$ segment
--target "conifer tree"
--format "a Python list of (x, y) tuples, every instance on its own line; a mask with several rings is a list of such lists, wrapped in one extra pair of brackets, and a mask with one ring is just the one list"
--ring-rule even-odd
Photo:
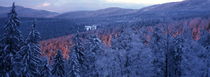
[(98, 55), (102, 53), (104, 52), (102, 52), (103, 50), (102, 51), (103, 45), (100, 39), (95, 35), (89, 35), (88, 38), (88, 42), (89, 40), (88, 44), (88, 48), (87, 49), (93, 53)]
[(62, 52), (63, 51), (59, 50), (58, 49), (57, 54), (54, 58), (54, 62), (53, 66), (52, 73), (54, 77), (65, 77), (65, 72), (64, 68), (65, 70), (64, 65), (64, 59), (62, 53)]
[(0, 62), (0, 75), (1, 77), (10, 76), (14, 66), (13, 65), (14, 56), (23, 44), (22, 36), (21, 33), (18, 28), (20, 26), (20, 22), (18, 16), (17, 18), (17, 14), (15, 10), (15, 3), (13, 3), (11, 12), (9, 13), (8, 14), (8, 20), (5, 26), (4, 25), (3, 37), (0, 41), (1, 45), (0, 54), (1, 61)]
[(84, 62), (84, 57), (85, 59), (84, 54), (85, 56), (83, 44), (80, 36), (78, 34), (74, 37), (73, 42), (74, 40), (74, 45), (71, 50), (70, 57), (69, 61), (70, 59), (70, 68), (69, 73), (70, 77), (81, 77), (81, 72), (82, 66)]
[(32, 29), (28, 36), (26, 40), (26, 44), (22, 47), (21, 48), (19, 52), (18, 52), (20, 63), (23, 66), (20, 68), (22, 72), (22, 75), (20, 76), (27, 77), (35, 77), (40, 76), (39, 66), (40, 68), (42, 61), (41, 54), (40, 45), (39, 47), (40, 34), (36, 29), (35, 31), (35, 26), (36, 26), (35, 22), (33, 22)]
[(52, 76), (51, 73), (51, 68), (50, 70), (49, 65), (46, 59), (44, 62), (44, 63), (43, 67), (42, 65), (40, 70), (41, 72), (41, 77), (51, 77)]

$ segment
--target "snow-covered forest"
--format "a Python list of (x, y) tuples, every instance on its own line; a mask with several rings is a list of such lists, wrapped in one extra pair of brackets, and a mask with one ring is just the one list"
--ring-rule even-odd
[(110, 34), (111, 39), (109, 45), (105, 44), (103, 39), (100, 38), (100, 33), (105, 33), (107, 30), (97, 30), (92, 33), (77, 33), (73, 34), (71, 40), (73, 44), (71, 47), (67, 47), (70, 52), (68, 54), (68, 58), (64, 57), (62, 49), (56, 50), (56, 54), (51, 60), (46, 56), (44, 55), (40, 45), (41, 35), (37, 29), (36, 19), (31, 23), (30, 30), (27, 37), (23, 35), (19, 28), (21, 27), (21, 22), (16, 11), (16, 7), (14, 3), (13, 3), (12, 7), (8, 14), (8, 19), (6, 23), (3, 27), (3, 35), (0, 39), (0, 77), (210, 77), (210, 23), (202, 27), (202, 31), (200, 31), (200, 26), (194, 23), (199, 29), (199, 31), (193, 27), (186, 25), (174, 23), (164, 23), (159, 25), (148, 27), (149, 26), (131, 25), (125, 25), (117, 26), (114, 33)]

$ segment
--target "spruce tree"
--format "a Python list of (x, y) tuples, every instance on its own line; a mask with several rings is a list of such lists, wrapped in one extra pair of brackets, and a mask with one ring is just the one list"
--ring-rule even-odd
[(44, 63), (43, 67), (42, 65), (40, 70), (41, 74), (41, 77), (51, 77), (52, 76), (51, 73), (51, 68), (50, 70), (47, 58), (44, 62)]
[(65, 72), (64, 68), (65, 70), (64, 65), (64, 59), (62, 53), (62, 52), (63, 51), (59, 50), (58, 49), (57, 54), (54, 58), (54, 62), (53, 66), (52, 73), (55, 77), (65, 77)]
[(1, 45), (0, 54), (1, 61), (0, 62), (0, 76), (3, 77), (8, 76), (12, 76), (11, 73), (13, 69), (14, 66), (13, 65), (14, 56), (23, 44), (22, 36), (21, 33), (18, 28), (20, 26), (20, 22), (18, 16), (17, 18), (17, 14), (15, 10), (15, 3), (13, 3), (11, 12), (9, 13), (8, 14), (8, 20), (5, 26), (4, 25), (3, 37), (0, 41)]
[(80, 36), (78, 34), (74, 37), (73, 42), (74, 40), (74, 45), (71, 50), (70, 57), (69, 61), (70, 59), (70, 68), (69, 73), (68, 73), (70, 77), (81, 77), (81, 72), (82, 66), (84, 63), (84, 57), (85, 59), (84, 54), (85, 56), (83, 44)]
[(32, 29), (28, 36), (26, 40), (26, 44), (22, 47), (21, 48), (19, 52), (18, 52), (20, 63), (23, 66), (20, 68), (22, 72), (22, 75), (20, 76), (25, 77), (35, 77), (40, 76), (39, 68), (41, 65), (42, 61), (41, 56), (41, 52), (39, 43), (40, 37), (40, 33), (36, 30), (35, 29), (35, 25), (36, 27), (35, 21), (32, 26)]
[(103, 49), (102, 51), (103, 46), (102, 41), (95, 35), (89, 35), (88, 38), (88, 45), (87, 43), (88, 47), (87, 49), (86, 47), (86, 49), (96, 55), (101, 55), (103, 52), (102, 53)]

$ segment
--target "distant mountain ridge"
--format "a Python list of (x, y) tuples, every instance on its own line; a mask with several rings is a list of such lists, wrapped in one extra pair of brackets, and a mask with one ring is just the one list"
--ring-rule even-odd
[[(210, 9), (210, 0), (187, 0), (179, 2), (174, 2), (162, 4), (154, 5), (142, 8), (143, 9), (127, 9), (119, 8), (113, 7), (115, 8), (109, 8), (93, 11), (84, 11), (68, 12), (54, 17), (57, 18), (67, 18), (71, 19), (78, 18), (96, 18), (103, 17), (109, 18), (113, 17), (117, 19), (125, 19), (125, 18), (130, 20), (138, 18), (149, 18), (166, 17), (187, 17), (194, 16), (209, 15)], [(128, 18), (129, 17), (131, 18)]]
[[(16, 6), (16, 10), (18, 14), (19, 17), (26, 17), (41, 18), (46, 18), (53, 17), (57, 15), (59, 14), (55, 12), (52, 12), (44, 10), (39, 10), (28, 8), (27, 8), (20, 6)], [(11, 8), (9, 7), (4, 7), (0, 6), (0, 17), (7, 17), (7, 14), (10, 12)]]
[(133, 13), (137, 11), (137, 9), (125, 9), (116, 7), (112, 7), (110, 8), (102, 9), (94, 11), (81, 11), (69, 12), (56, 16), (56, 18), (82, 18), (97, 17), (104, 17), (117, 16), (122, 15), (129, 14)]
[(209, 9), (210, 11), (210, 0), (185, 0), (187, 1), (177, 2), (167, 3), (158, 5), (154, 5), (152, 6), (146, 7), (140, 10), (141, 11), (176, 11), (174, 10), (179, 11), (190, 11), (195, 10), (193, 11), (197, 10), (196, 11), (204, 10), (208, 10)]

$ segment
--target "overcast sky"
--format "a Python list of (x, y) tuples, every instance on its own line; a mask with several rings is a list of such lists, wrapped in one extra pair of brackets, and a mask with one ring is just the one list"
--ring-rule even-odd
[(152, 5), (156, 4), (160, 4), (170, 2), (174, 2), (183, 1), (181, 0), (0, 0), (0, 6), (9, 6), (13, 3), (11, 2), (16, 2), (16, 4), (22, 6), (36, 9), (40, 9), (52, 11), (57, 12), (66, 12), (70, 11), (87, 10), (94, 10), (106, 8), (111, 7), (118, 7), (125, 8), (138, 9), (143, 7)]

